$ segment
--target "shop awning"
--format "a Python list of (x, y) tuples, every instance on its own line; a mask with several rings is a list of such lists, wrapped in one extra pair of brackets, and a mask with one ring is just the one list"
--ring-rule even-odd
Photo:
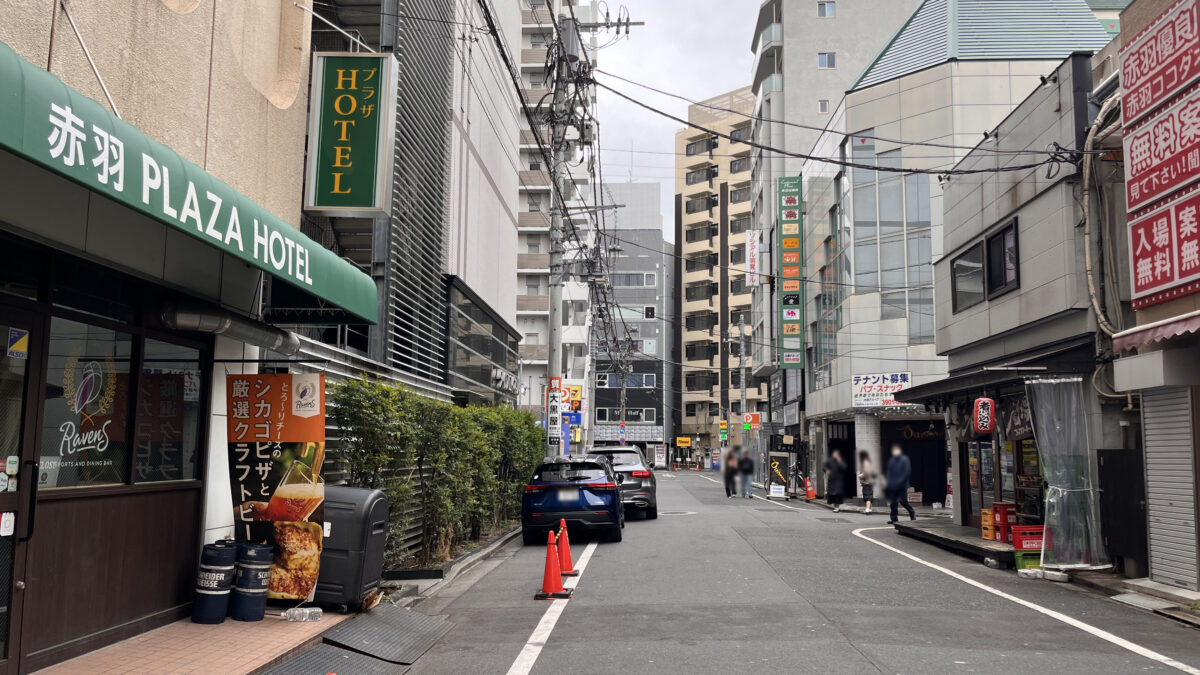
[(313, 320), (331, 324), (330, 311), (353, 323), (376, 323), (378, 311), (376, 284), (367, 273), (315, 242), (250, 199), (109, 112), (106, 108), (16, 54), (8, 45), (0, 41), (0, 147), (260, 269), (289, 287), (289, 308), (311, 307)]
[(1019, 357), (1013, 357), (952, 375), (943, 379), (895, 392), (895, 400), (908, 403), (925, 403), (932, 400), (953, 398), (964, 393), (1011, 383), (1019, 383), (1032, 376), (1090, 373), (1095, 365), (1092, 353), (1092, 338), (1089, 336), (1054, 345)]
[(1114, 334), (1113, 339), (1114, 352), (1121, 352), (1154, 342), (1189, 333), (1193, 333), (1200, 329), (1200, 311), (1196, 311), (1164, 320), (1146, 324)]

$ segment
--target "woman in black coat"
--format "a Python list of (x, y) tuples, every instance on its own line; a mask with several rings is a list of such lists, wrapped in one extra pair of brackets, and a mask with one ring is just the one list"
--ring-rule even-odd
[(723, 469), (724, 483), (727, 498), (732, 498), (736, 496), (737, 492), (738, 458), (736, 450), (732, 450), (725, 456)]
[(845, 485), (844, 473), (845, 468), (838, 450), (834, 450), (824, 465), (824, 469), (826, 476), (826, 498), (828, 503), (834, 506), (833, 511), (839, 512), (843, 497)]

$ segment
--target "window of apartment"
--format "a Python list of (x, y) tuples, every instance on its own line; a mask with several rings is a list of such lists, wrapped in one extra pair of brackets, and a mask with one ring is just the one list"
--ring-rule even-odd
[(643, 388), (652, 388), (656, 386), (656, 374), (644, 374), (643, 377)]
[(730, 230), (731, 234), (738, 234), (744, 232), (749, 229), (751, 218), (749, 215), (730, 221)]
[(952, 282), (952, 296), (953, 311), (958, 312), (981, 302), (985, 299), (984, 284), (984, 245), (981, 241), (953, 260), (951, 264)]
[(748, 290), (745, 281), (745, 276), (744, 275), (732, 278), (730, 285), (730, 295), (739, 295), (747, 292)]
[(731, 203), (740, 203), (749, 201), (751, 195), (751, 191), (749, 187), (741, 188), (730, 191), (729, 198)]
[(709, 417), (717, 418), (720, 414), (720, 407), (719, 403), (711, 403), (710, 401), (708, 412)]
[(988, 297), (992, 298), (1017, 288), (1019, 284), (1018, 254), (1016, 221), (1015, 220), (987, 239), (987, 283)]
[(738, 247), (730, 250), (730, 264), (740, 264), (745, 262), (746, 258), (746, 247)]
[(601, 373), (596, 375), (596, 382), (595, 386), (598, 388), (607, 388), (608, 381), (608, 377), (607, 373)]
[(609, 420), (608, 412), (608, 408), (596, 408), (596, 421), (600, 422)]
[(832, 69), (836, 68), (836, 53), (832, 52), (820, 52), (818, 55), (818, 69)]
[(655, 409), (651, 408), (643, 408), (642, 420), (648, 423), (652, 423), (656, 421), (656, 413)]
[(709, 166), (688, 172), (685, 176), (685, 184), (692, 185), (707, 181), (718, 176), (720, 170), (715, 166)]
[(749, 140), (752, 135), (752, 126), (745, 126), (734, 129), (729, 134), (731, 142), (743, 142)]
[(719, 197), (716, 195), (707, 195), (687, 200), (685, 207), (686, 213), (691, 214), (715, 208), (719, 202)]
[(529, 171), (541, 171), (541, 161), (536, 159), (531, 159), (528, 163)]
[(535, 195), (531, 194), (527, 196), (527, 207), (530, 212), (542, 212), (542, 200), (541, 195)]
[(539, 333), (526, 333), (524, 337), (524, 344), (529, 345), (539, 345)]
[(904, 291), (889, 293), (883, 293), (881, 297), (881, 319), (890, 319), (905, 318), (906, 314), (906, 295)]
[(533, 238), (527, 239), (527, 253), (534, 254), (540, 253), (540, 241)]
[(531, 46), (534, 48), (545, 48), (547, 44), (547, 36), (543, 33), (536, 33), (531, 36)]
[(836, 2), (831, 0), (817, 1), (817, 16), (820, 18), (832, 18), (836, 16)]
[(829, 111), (829, 100), (825, 99), (819, 99), (818, 102), (818, 112), (821, 114), (827, 114)]
[(656, 278), (655, 273), (611, 273), (612, 286), (617, 287), (654, 287)]
[(686, 403), (685, 406), (685, 417), (696, 417), (697, 413), (697, 403)]
[(540, 295), (540, 285), (537, 280), (527, 280), (526, 283), (526, 295), (535, 296)]
[(691, 156), (708, 152), (718, 146), (718, 137), (709, 137), (688, 143), (685, 148), (685, 154)]
[(746, 171), (751, 169), (749, 156), (735, 159), (730, 162), (730, 173), (734, 174)]
[(934, 311), (933, 288), (926, 288), (914, 289), (909, 292), (909, 344), (929, 344), (934, 342)]

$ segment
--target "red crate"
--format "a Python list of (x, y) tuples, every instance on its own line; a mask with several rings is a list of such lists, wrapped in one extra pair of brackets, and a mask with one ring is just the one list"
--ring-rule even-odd
[(1012, 527), (1008, 525), (996, 525), (994, 529), (994, 540), (998, 542), (1007, 543), (1011, 543), (1011, 533), (1010, 529)]
[(994, 521), (997, 526), (1004, 525), (1011, 525), (1016, 523), (1016, 504), (1009, 502), (995, 502), (993, 505)]
[(1015, 550), (1022, 551), (1039, 551), (1042, 549), (1043, 537), (1043, 526), (1039, 525), (1035, 526), (1011, 526), (1012, 540)]

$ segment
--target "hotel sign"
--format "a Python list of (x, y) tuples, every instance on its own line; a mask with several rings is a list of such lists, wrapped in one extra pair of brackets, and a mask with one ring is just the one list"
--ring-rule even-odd
[(390, 206), (396, 97), (396, 62), (391, 55), (367, 53), (316, 53), (313, 60), (311, 112), (309, 122), (309, 147), (305, 196), (305, 210), (329, 216), (350, 217), (367, 217), (387, 214)]
[(801, 223), (802, 178), (798, 177), (778, 178), (777, 190), (779, 202), (779, 215), (777, 241), (777, 281), (779, 340), (779, 366), (784, 369), (803, 369), (804, 304)]

